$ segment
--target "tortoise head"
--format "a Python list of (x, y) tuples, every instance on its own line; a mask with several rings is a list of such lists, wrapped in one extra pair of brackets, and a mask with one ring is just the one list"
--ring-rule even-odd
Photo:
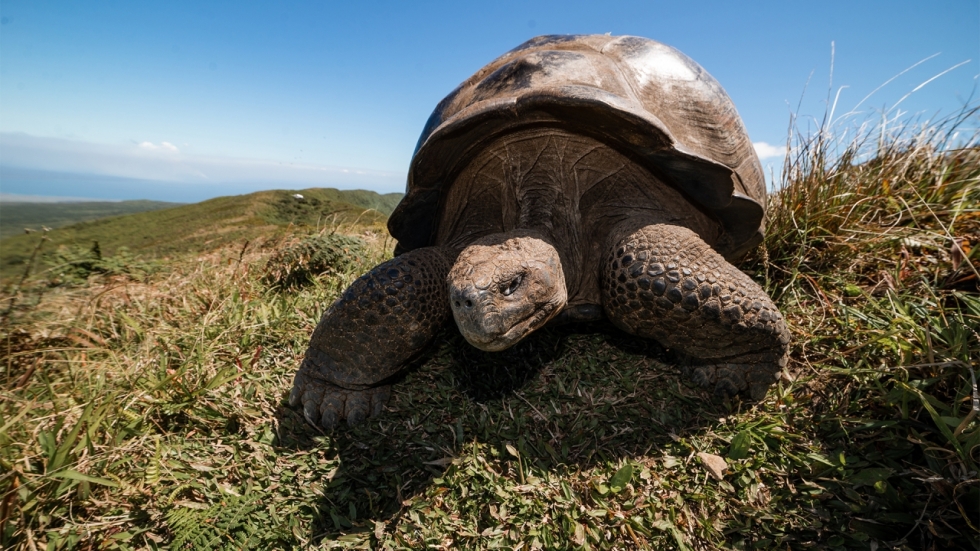
[(512, 346), (543, 325), (564, 308), (567, 298), (564, 275), (557, 250), (534, 232), (523, 230), (491, 235), (474, 242), (461, 252), (448, 276), (450, 305), (459, 330), (470, 344), (485, 351), (500, 351)]

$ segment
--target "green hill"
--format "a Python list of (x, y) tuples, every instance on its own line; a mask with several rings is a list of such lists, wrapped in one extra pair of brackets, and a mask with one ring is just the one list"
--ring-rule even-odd
[(332, 188), (317, 188), (300, 191), (300, 194), (324, 200), (328, 200), (336, 202), (344, 202), (367, 209), (374, 209), (389, 216), (405, 194), (399, 193), (379, 194), (373, 191), (361, 190), (339, 190)]
[(24, 233), (26, 227), (34, 229), (42, 227), (57, 228), (88, 220), (163, 209), (183, 205), (178, 203), (143, 200), (103, 202), (103, 201), (50, 203), (24, 202), (0, 202), (0, 239)]
[[(363, 190), (345, 191), (327, 188), (314, 188), (299, 191), (287, 190), (263, 191), (245, 195), (221, 197), (193, 204), (81, 222), (52, 230), (48, 234), (50, 242), (44, 243), (39, 266), (43, 266), (46, 258), (62, 245), (75, 245), (89, 248), (97, 241), (103, 254), (112, 255), (121, 247), (127, 247), (133, 253), (152, 258), (211, 249), (228, 243), (284, 234), (288, 231), (310, 232), (320, 228), (376, 227), (381, 232), (385, 220), (402, 196), (396, 193), (383, 195)], [(21, 273), (39, 239), (37, 232), (7, 237), (0, 240), (0, 279)], [(34, 228), (39, 229), (42, 224), (35, 223)]]

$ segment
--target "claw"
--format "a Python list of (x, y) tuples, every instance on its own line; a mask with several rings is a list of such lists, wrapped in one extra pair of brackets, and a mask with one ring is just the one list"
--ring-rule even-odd
[(387, 387), (381, 387), (372, 395), (372, 408), (370, 416), (376, 416), (381, 414), (390, 396), (390, 389)]
[(764, 399), (768, 390), (770, 385), (766, 383), (757, 383), (749, 385), (749, 395), (752, 400), (760, 401)]
[(291, 390), (288, 400), (289, 406), (294, 408), (301, 403), (302, 391), (299, 386), (294, 386)]
[(303, 411), (304, 417), (309, 424), (316, 426), (317, 424), (316, 418), (317, 412), (317, 407), (316, 402), (308, 401), (303, 403)]
[(739, 390), (735, 382), (728, 378), (723, 379), (719, 379), (716, 384), (713, 392), (714, 396), (722, 400), (728, 400), (737, 395)]
[(329, 410), (335, 412), (339, 417), (345, 410), (346, 392), (340, 389), (336, 389), (340, 391), (328, 392), (323, 399), (321, 405), (321, 410), (325, 411)]
[[(337, 425), (338, 417), (336, 411), (328, 408), (325, 408), (320, 419), (319, 426), (327, 430), (331, 430)], [(318, 423), (311, 423), (315, 425)]]
[(347, 418), (347, 422), (348, 426), (354, 426), (364, 421), (367, 417), (366, 410), (359, 409), (355, 409), (348, 412)]
[(764, 399), (768, 389), (776, 379), (776, 367), (785, 362), (784, 360), (754, 361), (750, 363), (720, 363), (711, 365), (693, 366), (686, 369), (685, 374), (696, 384), (707, 390), (711, 390), (716, 398), (723, 400), (730, 399), (741, 393), (746, 393), (754, 402)]
[(347, 422), (349, 426), (353, 426), (363, 421), (367, 418), (370, 401), (370, 397), (363, 394), (355, 394), (350, 396), (346, 403), (347, 417)]
[(390, 394), (389, 387), (380, 387), (361, 390), (346, 389), (307, 375), (301, 368), (295, 378), (289, 397), (290, 406), (295, 407), (302, 404), (303, 416), (309, 424), (329, 430), (335, 428), (343, 419), (349, 426), (353, 426), (381, 413)]
[(711, 386), (715, 381), (715, 370), (713, 366), (700, 366), (692, 368), (688, 371), (689, 375), (694, 383), (704, 388)]

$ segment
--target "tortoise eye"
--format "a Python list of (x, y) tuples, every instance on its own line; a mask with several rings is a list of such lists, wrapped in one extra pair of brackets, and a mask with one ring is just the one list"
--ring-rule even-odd
[(504, 296), (510, 296), (520, 285), (523, 279), (523, 275), (517, 275), (510, 283), (505, 286), (502, 286), (501, 291)]

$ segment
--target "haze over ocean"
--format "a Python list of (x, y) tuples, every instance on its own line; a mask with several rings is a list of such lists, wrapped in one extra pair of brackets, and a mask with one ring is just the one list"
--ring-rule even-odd
[(922, 121), (958, 111), (973, 99), (980, 69), (980, 3), (974, 1), (754, 2), (748, 6), (726, 2), (496, 2), (471, 5), (445, 2), (385, 3), (288, 2), (262, 7), (234, 2), (102, 3), (27, 2), (9, 0), (0, 5), (0, 201), (12, 194), (109, 199), (151, 199), (186, 202), (271, 188), (338, 187), (402, 192), (409, 161), (423, 125), (437, 102), (484, 64), (528, 39), (541, 34), (604, 33), (646, 36), (676, 47), (706, 68), (729, 91), (767, 168), (778, 175), (791, 112), (799, 112), (801, 129), (818, 127), (829, 103), (837, 99), (835, 116)]

